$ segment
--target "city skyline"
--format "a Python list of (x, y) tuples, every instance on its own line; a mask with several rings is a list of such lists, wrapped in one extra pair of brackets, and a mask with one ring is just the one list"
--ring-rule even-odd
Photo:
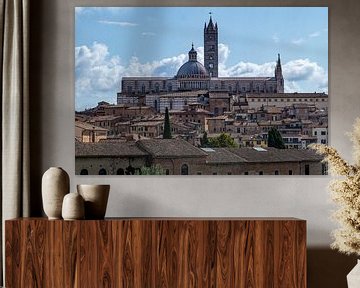
[[(77, 7), (75, 11), (76, 28), (75, 51), (75, 94), (76, 110), (94, 107), (100, 101), (116, 102), (116, 93), (120, 91), (120, 81), (123, 76), (174, 76), (177, 70), (187, 59), (187, 54), (193, 42), (198, 54), (199, 61), (203, 63), (203, 46), (202, 29), (209, 16), (207, 12), (211, 11), (214, 22), (218, 23), (220, 32), (219, 43), (219, 76), (273, 76), (277, 53), (281, 54), (285, 84), (285, 92), (327, 92), (328, 79), (327, 46), (328, 41), (327, 30), (327, 8), (322, 7), (308, 8), (301, 7), (287, 8), (239, 8), (198, 7), (194, 8), (153, 8)], [(239, 20), (241, 29), (232, 29), (234, 17)], [(250, 13), (258, 21), (245, 25)], [(291, 19), (292, 25), (279, 25), (280, 17), (282, 22)], [(131, 39), (125, 46), (121, 39)]]

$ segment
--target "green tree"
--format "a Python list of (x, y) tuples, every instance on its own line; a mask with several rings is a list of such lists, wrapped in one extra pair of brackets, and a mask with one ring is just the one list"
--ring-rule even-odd
[(200, 143), (201, 147), (204, 147), (205, 148), (210, 146), (210, 144), (207, 134), (207, 132), (204, 132), (204, 133), (201, 139), (200, 138)]
[(137, 170), (136, 173), (136, 175), (166, 175), (166, 170), (162, 168), (162, 166), (158, 164), (154, 165), (149, 166), (151, 167), (144, 166), (140, 168), (140, 171)]
[(215, 137), (209, 137), (209, 146), (207, 147), (220, 148), (237, 148), (238, 146), (235, 141), (229, 134), (225, 133), (221, 133), (219, 136)]
[(163, 135), (163, 139), (172, 139), (171, 130), (170, 120), (168, 108), (166, 106), (165, 115), (164, 130)]
[(268, 147), (272, 147), (280, 149), (285, 149), (285, 144), (283, 139), (279, 131), (274, 127), (273, 127), (269, 130), (268, 135)]

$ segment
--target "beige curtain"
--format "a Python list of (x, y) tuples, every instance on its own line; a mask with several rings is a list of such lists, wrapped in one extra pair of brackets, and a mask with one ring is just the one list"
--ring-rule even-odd
[(1, 68), (0, 72), (1, 76), (0, 80), (1, 90), (1, 160), (2, 164), (1, 173), (2, 229), (2, 267), (1, 271), (4, 271), (5, 256), (4, 251), (4, 220), (29, 215), (29, 120), (28, 67), (29, 19), (29, 0), (0, 0), (0, 58)]

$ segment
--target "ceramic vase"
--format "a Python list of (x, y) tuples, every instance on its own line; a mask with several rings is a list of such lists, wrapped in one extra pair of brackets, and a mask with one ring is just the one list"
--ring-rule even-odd
[(62, 205), (64, 196), (69, 193), (69, 176), (66, 171), (59, 167), (51, 167), (43, 174), (42, 181), (42, 194), (43, 208), (45, 213), (49, 219), (61, 219)]
[(64, 220), (77, 220), (84, 219), (85, 214), (84, 207), (84, 201), (81, 195), (80, 194), (75, 192), (76, 193), (70, 193), (64, 196), (62, 207), (62, 216)]
[(110, 189), (110, 185), (99, 185), (85, 184), (77, 185), (77, 190), (79, 194), (83, 197), (85, 204), (85, 219), (102, 219), (105, 217), (108, 199)]
[(347, 280), (348, 288), (359, 288), (360, 286), (360, 259), (359, 261), (358, 259), (357, 264), (350, 272), (347, 276)]

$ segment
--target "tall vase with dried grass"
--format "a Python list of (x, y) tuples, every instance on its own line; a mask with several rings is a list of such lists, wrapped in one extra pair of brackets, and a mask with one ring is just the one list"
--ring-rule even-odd
[[(333, 218), (342, 226), (332, 232), (334, 240), (331, 246), (334, 249), (346, 254), (356, 254), (360, 259), (360, 118), (357, 118), (353, 127), (353, 131), (349, 134), (350, 138), (353, 143), (353, 148), (354, 164), (349, 163), (343, 159), (335, 148), (321, 144), (314, 144), (309, 147), (316, 150), (320, 154), (325, 156), (324, 160), (328, 165), (330, 174), (334, 177), (330, 183), (329, 187), (331, 192), (331, 198), (338, 206), (337, 210), (333, 213)], [(348, 287), (359, 287), (360, 279), (360, 260), (353, 270), (349, 273), (347, 278), (348, 282)]]

